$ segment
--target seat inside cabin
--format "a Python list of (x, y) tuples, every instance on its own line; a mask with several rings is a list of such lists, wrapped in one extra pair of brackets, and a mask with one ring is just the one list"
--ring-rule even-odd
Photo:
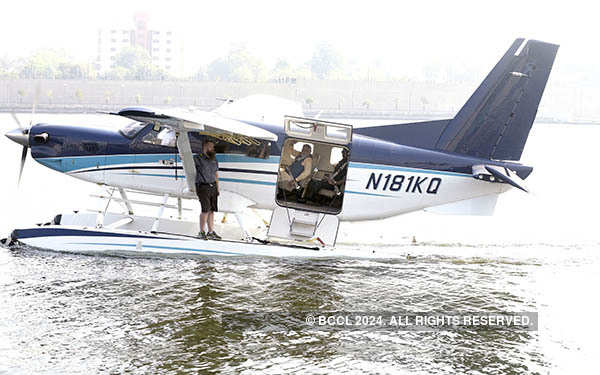
[[(345, 186), (345, 181), (339, 186), (337, 191), (325, 188), (321, 188), (316, 191), (309, 192), (309, 186), (319, 186), (318, 182), (324, 182), (334, 171), (336, 164), (342, 160), (342, 151), (344, 147), (326, 143), (302, 141), (291, 142), (291, 140), (287, 140), (282, 150), (279, 169), (278, 188), (278, 193), (277, 198), (282, 201), (300, 203), (315, 207), (324, 206), (338, 206), (335, 201), (338, 200), (341, 208), (341, 199), (336, 199), (343, 193)], [(286, 183), (282, 175), (288, 175), (289, 168), (293, 163), (295, 159), (294, 154), (299, 154), (305, 144), (311, 145), (312, 155), (311, 172), (307, 177), (298, 182), (298, 189), (293, 182), (291, 183)]]

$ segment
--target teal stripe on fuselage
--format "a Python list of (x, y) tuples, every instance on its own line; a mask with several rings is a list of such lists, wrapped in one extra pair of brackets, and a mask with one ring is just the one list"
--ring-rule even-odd
[[(112, 165), (136, 164), (157, 163), (162, 160), (175, 159), (177, 163), (182, 163), (178, 154), (125, 154), (123, 155), (106, 155), (61, 157), (41, 158), (35, 159), (40, 163), (52, 169), (66, 173), (82, 169), (106, 167)], [(254, 158), (243, 155), (227, 154), (219, 154), (216, 159), (221, 163), (229, 163), (233, 162), (244, 163), (258, 163), (279, 164), (279, 156), (271, 156), (266, 159)]]
[(243, 179), (231, 178), (219, 178), (219, 181), (229, 182), (240, 183), (245, 183), (263, 185), (271, 186), (275, 186), (276, 184), (275, 182), (261, 181)]
[[(78, 170), (99, 167), (97, 168), (113, 165), (136, 164), (157, 163), (161, 160), (167, 160), (176, 157), (177, 162), (181, 163), (179, 155), (169, 154), (128, 154), (124, 155), (77, 156), (71, 157), (39, 158), (35, 160), (52, 169), (66, 173)], [(403, 171), (403, 172), (453, 176), (456, 177), (465, 177), (472, 178), (473, 175), (447, 171), (440, 171), (397, 166), (380, 164), (373, 164), (358, 162), (350, 162), (349, 168)], [(216, 157), (220, 163), (258, 163), (279, 164), (280, 156), (271, 156), (266, 159), (261, 159), (250, 157), (244, 155), (226, 154), (221, 154)]]

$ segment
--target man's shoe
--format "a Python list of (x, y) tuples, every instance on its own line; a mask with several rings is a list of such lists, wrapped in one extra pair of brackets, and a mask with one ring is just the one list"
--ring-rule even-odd
[(207, 233), (203, 231), (200, 231), (198, 235), (199, 238), (204, 240), (208, 240), (209, 239)]
[(215, 231), (212, 231), (207, 234), (208, 239), (215, 240), (221, 240), (222, 238), (222, 237), (218, 235)]

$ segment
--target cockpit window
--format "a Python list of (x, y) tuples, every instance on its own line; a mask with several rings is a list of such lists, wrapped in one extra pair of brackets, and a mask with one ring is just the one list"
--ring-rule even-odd
[(130, 139), (134, 139), (137, 135), (147, 124), (135, 121), (135, 122), (130, 123), (121, 128), (119, 131), (122, 135)]
[(176, 147), (177, 145), (176, 144), (177, 140), (175, 131), (169, 128), (164, 128), (158, 133), (158, 138), (161, 142), (162, 147), (163, 146), (172, 147)]
[(160, 128), (157, 132), (154, 128), (147, 134), (142, 138), (142, 142), (157, 145), (169, 147), (176, 147), (176, 136), (175, 132), (171, 129), (167, 128)]

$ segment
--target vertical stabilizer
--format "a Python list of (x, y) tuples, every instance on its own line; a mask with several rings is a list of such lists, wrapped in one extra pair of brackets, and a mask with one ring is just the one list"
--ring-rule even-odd
[(458, 113), (448, 124), (442, 132), (436, 144), (436, 149), (490, 159), (505, 160), (519, 160), (532, 125), (558, 49), (558, 45), (532, 40), (517, 39), (515, 41)]

